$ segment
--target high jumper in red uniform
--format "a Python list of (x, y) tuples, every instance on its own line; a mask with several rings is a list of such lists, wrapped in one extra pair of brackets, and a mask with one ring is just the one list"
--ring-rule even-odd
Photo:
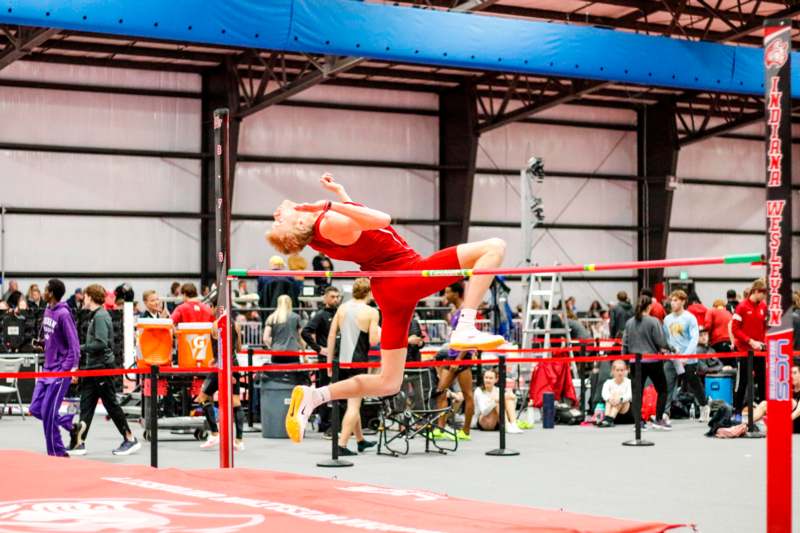
[[(316, 202), (298, 204), (285, 199), (274, 212), (275, 221), (266, 238), (276, 249), (286, 254), (299, 252), (307, 245), (334, 259), (356, 262), (363, 270), (381, 271), (402, 270), (437, 270), (493, 268), (501, 265), (505, 250), (505, 241), (495, 238), (449, 247), (423, 259), (391, 226), (391, 218), (388, 214), (353, 202), (344, 189), (331, 175), (325, 174), (319, 179), (323, 188), (335, 194), (339, 201), (320, 200)], [(293, 391), (286, 421), (287, 433), (294, 442), (301, 442), (310, 415), (317, 406), (330, 401), (356, 397), (393, 395), (400, 390), (404, 372), (409, 324), (419, 300), (461, 279), (461, 277), (414, 277), (376, 278), (372, 280), (372, 293), (382, 313), (381, 352), (381, 368), (378, 374), (363, 374), (320, 388), (297, 386)], [(506, 341), (500, 336), (478, 331), (475, 326), (476, 311), (492, 281), (491, 275), (471, 276), (466, 292), (459, 322), (450, 339), (450, 348), (458, 350), (497, 348)]]

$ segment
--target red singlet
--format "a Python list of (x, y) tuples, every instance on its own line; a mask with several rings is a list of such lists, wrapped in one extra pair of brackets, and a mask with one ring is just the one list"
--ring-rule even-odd
[[(384, 271), (391, 270), (436, 270), (460, 268), (455, 245), (437, 252), (426, 258), (421, 257), (391, 226), (382, 229), (362, 231), (360, 237), (355, 243), (345, 246), (339, 245), (325, 238), (320, 234), (319, 227), (324, 215), (325, 211), (315, 221), (313, 240), (308, 245), (334, 259), (355, 262), (364, 270)], [(371, 280), (372, 294), (382, 313), (381, 349), (407, 348), (409, 326), (416, 306), (419, 300), (462, 279), (461, 277), (399, 277), (395, 278), (375, 278)]]

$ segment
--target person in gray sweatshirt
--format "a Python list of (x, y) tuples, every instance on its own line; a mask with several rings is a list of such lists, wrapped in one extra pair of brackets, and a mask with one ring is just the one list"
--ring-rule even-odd
[[(98, 399), (102, 399), (103, 405), (124, 440), (120, 446), (111, 452), (115, 455), (129, 455), (139, 450), (142, 446), (133, 435), (117, 399), (113, 376), (93, 376), (80, 378), (80, 420), (71, 434), (70, 455), (86, 455), (85, 440), (95, 412)], [(110, 314), (103, 308), (106, 292), (104, 288), (98, 284), (92, 284), (86, 288), (86, 306), (92, 313), (87, 330), (85, 344), (81, 345), (80, 370), (110, 369), (116, 367), (113, 350), (113, 327)]]
[[(623, 334), (623, 354), (657, 354), (668, 350), (668, 346), (664, 337), (661, 325), (658, 320), (648, 315), (652, 305), (652, 297), (643, 294), (639, 299), (634, 316), (626, 322)], [(643, 387), (648, 377), (652, 381), (658, 396), (656, 407), (656, 417), (653, 423), (653, 428), (667, 430), (672, 429), (669, 421), (664, 415), (667, 397), (667, 384), (662, 362), (653, 358), (643, 357), (641, 367), (642, 371), (641, 382)], [(641, 406), (641, 398), (642, 390), (636, 390), (634, 379), (634, 406)], [(632, 367), (632, 374), (635, 378), (636, 367)]]

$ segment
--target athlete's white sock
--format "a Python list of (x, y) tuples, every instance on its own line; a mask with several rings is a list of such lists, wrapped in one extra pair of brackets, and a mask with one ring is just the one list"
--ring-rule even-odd
[(312, 395), (312, 403), (314, 408), (318, 407), (318, 406), (331, 401), (331, 395), (330, 391), (329, 386), (325, 386), (314, 389)]
[(476, 309), (462, 307), (460, 311), (458, 322), (456, 328), (457, 331), (462, 331), (468, 329), (475, 329), (475, 322), (477, 311)]

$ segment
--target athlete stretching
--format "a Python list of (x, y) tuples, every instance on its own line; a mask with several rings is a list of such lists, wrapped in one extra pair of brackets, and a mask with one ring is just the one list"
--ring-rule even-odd
[[(335, 182), (331, 175), (325, 173), (320, 180), (323, 188), (336, 194), (340, 202), (322, 201), (300, 204), (284, 200), (274, 213), (275, 222), (266, 239), (284, 254), (298, 253), (307, 245), (333, 259), (356, 262), (363, 270), (381, 271), (402, 270), (431, 270), (495, 268), (502, 263), (506, 242), (496, 238), (449, 247), (423, 259), (390, 225), (391, 217), (386, 213), (352, 202), (342, 185)], [(293, 391), (286, 422), (287, 433), (294, 442), (301, 442), (309, 416), (316, 407), (329, 401), (368, 396), (387, 396), (397, 393), (401, 387), (407, 350), (408, 329), (416, 305), (419, 300), (461, 279), (457, 277), (399, 277), (395, 278), (373, 278), (372, 293), (383, 315), (381, 338), (381, 369), (379, 374), (362, 374), (318, 389), (298, 385)], [(478, 331), (475, 326), (476, 311), (492, 281), (492, 275), (479, 275), (471, 278), (466, 291), (458, 325), (451, 335), (450, 348), (458, 350), (495, 348), (506, 342), (502, 337)]]

